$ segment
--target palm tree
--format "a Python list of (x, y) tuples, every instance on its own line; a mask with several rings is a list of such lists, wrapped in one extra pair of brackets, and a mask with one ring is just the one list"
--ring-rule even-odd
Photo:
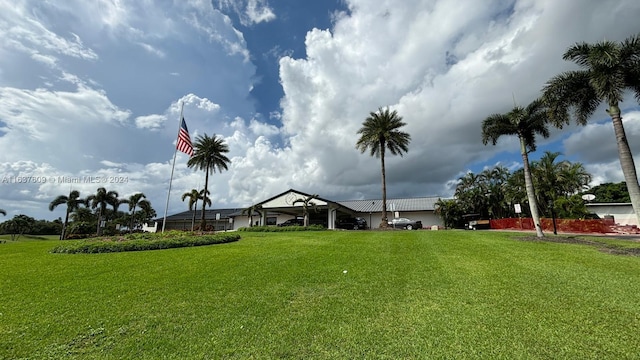
[[(218, 172), (224, 170), (228, 170), (228, 165), (230, 161), (224, 154), (229, 152), (228, 147), (223, 138), (218, 138), (215, 134), (211, 137), (205, 134), (204, 136), (198, 136), (194, 145), (194, 152), (187, 164), (190, 168), (194, 167), (205, 171), (205, 180), (204, 193), (209, 194), (208, 188), (209, 172), (215, 173), (217, 168)], [(203, 232), (206, 228), (205, 209), (207, 202), (203, 200), (201, 219), (201, 224), (200, 228)]]
[(549, 134), (545, 116), (545, 109), (541, 100), (535, 100), (526, 107), (515, 106), (511, 111), (505, 114), (495, 114), (491, 115), (484, 120), (482, 124), (482, 141), (485, 146), (490, 140), (494, 146), (502, 135), (517, 135), (520, 142), (520, 150), (523, 161), (524, 168), (525, 186), (530, 209), (536, 231), (537, 237), (543, 237), (538, 211), (538, 207), (529, 164), (528, 153), (536, 150), (535, 135), (537, 134), (547, 138)]
[(252, 205), (242, 210), (242, 215), (246, 214), (248, 219), (248, 226), (252, 228), (252, 219), (255, 213), (259, 214), (257, 215), (261, 217), (262, 217), (262, 212), (263, 210), (262, 205), (257, 204), (259, 205)]
[(107, 205), (110, 205), (114, 207), (114, 212), (117, 212), (117, 209), (120, 204), (120, 200), (118, 198), (119, 194), (115, 191), (107, 191), (103, 186), (97, 189), (96, 193), (88, 196), (85, 203), (89, 204), (92, 209), (98, 208), (98, 221), (96, 233), (99, 237), (102, 233), (102, 229), (101, 224), (103, 215), (106, 214)]
[(134, 224), (134, 218), (136, 210), (136, 209), (140, 204), (141, 201), (146, 201), (146, 196), (142, 193), (138, 193), (131, 195), (128, 200), (126, 200), (129, 206), (129, 211), (131, 211), (131, 220), (129, 230), (130, 234), (133, 230)]
[(363, 153), (369, 149), (370, 155), (381, 159), (382, 187), (382, 217), (380, 227), (384, 228), (388, 227), (386, 193), (386, 184), (385, 153), (387, 149), (394, 155), (398, 155), (403, 156), (403, 152), (408, 152), (408, 145), (411, 139), (409, 134), (398, 130), (406, 125), (398, 114), (396, 110), (390, 111), (388, 107), (384, 109), (379, 108), (377, 112), (371, 112), (369, 116), (365, 120), (357, 133), (361, 135), (356, 144), (356, 149)]
[[(195, 218), (198, 200), (205, 200), (210, 207), (211, 201), (207, 195), (205, 198), (204, 190), (198, 191), (197, 189), (193, 189), (189, 192), (187, 192), (182, 195), (182, 200), (184, 203), (185, 199), (189, 199), (188, 205), (189, 211), (193, 211), (192, 218), (191, 231), (194, 231), (195, 222)], [(207, 193), (208, 196), (208, 190)]]
[(66, 237), (66, 231), (68, 224), (70, 214), (78, 209), (81, 204), (84, 205), (86, 200), (80, 198), (80, 194), (78, 190), (70, 191), (69, 196), (61, 195), (54, 199), (49, 205), (49, 210), (52, 211), (58, 206), (64, 204), (67, 206), (66, 211), (65, 218), (60, 236), (60, 240), (64, 240)]
[(619, 106), (627, 90), (634, 91), (636, 99), (640, 101), (640, 34), (628, 38), (622, 42), (603, 41), (595, 44), (578, 43), (568, 48), (562, 58), (576, 63), (583, 69), (561, 73), (549, 80), (543, 90), (543, 99), (547, 102), (550, 121), (558, 128), (570, 123), (569, 111), (573, 109), (575, 124), (586, 125), (588, 119), (603, 101), (608, 105), (607, 112), (611, 118), (616, 138), (620, 163), (638, 222), (640, 222), (640, 187), (634, 162), (623, 125)]
[(303, 224), (305, 227), (309, 226), (309, 216), (308, 212), (309, 208), (316, 209), (316, 203), (311, 200), (316, 199), (320, 196), (316, 194), (312, 194), (314, 195), (307, 196), (303, 198), (299, 198), (294, 201), (293, 201), (291, 205), (293, 206), (297, 203), (301, 203), (303, 208)]

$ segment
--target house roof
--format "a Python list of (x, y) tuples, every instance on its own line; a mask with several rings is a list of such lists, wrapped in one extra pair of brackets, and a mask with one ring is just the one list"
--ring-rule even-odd
[[(435, 203), (441, 198), (437, 196), (431, 197), (409, 198), (397, 198), (387, 199), (387, 211), (431, 211), (435, 210)], [(382, 212), (382, 199), (357, 200), (335, 201), (328, 200), (320, 197), (314, 197), (320, 202), (337, 206), (349, 211), (364, 213), (369, 212)], [(246, 214), (242, 214), (243, 208), (231, 208), (227, 209), (210, 209), (206, 210), (206, 219), (215, 219), (217, 213), (219, 213), (221, 219), (227, 219), (231, 217), (246, 216)], [(285, 201), (290, 203), (292, 198), (293, 199), (300, 195), (308, 197), (314, 196), (292, 189), (286, 191), (261, 202), (255, 205), (261, 205), (271, 203), (277, 203), (279, 198), (292, 194), (295, 196)], [(193, 211), (185, 211), (173, 215), (167, 216), (167, 221), (184, 221), (191, 220), (193, 215)], [(275, 207), (268, 209), (267, 215), (274, 214), (283, 210), (291, 204), (281, 204), (286, 207)], [(201, 219), (201, 210), (196, 210), (196, 219)], [(163, 220), (161, 218), (155, 220)]]
[[(431, 211), (435, 210), (435, 204), (441, 197), (433, 196), (435, 197), (406, 198), (387, 199), (387, 211)], [(382, 212), (382, 199), (371, 199), (369, 200), (358, 200), (338, 201), (338, 203), (357, 212)]]
[[(230, 209), (209, 209), (205, 211), (205, 218), (208, 220), (213, 220), (216, 218), (216, 214), (220, 214), (220, 219), (227, 219), (232, 216), (236, 213), (243, 210), (240, 208), (232, 208)], [(193, 211), (188, 210), (173, 215), (167, 216), (167, 221), (182, 221), (191, 220), (193, 216)], [(195, 213), (196, 220), (201, 219), (202, 210), (196, 210)], [(162, 220), (162, 218), (159, 218), (155, 221)]]

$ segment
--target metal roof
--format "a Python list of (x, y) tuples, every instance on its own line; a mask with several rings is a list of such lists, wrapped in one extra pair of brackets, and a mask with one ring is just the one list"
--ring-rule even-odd
[[(397, 198), (387, 199), (387, 211), (434, 211), (436, 202), (441, 198), (437, 196), (431, 197), (409, 198)], [(364, 213), (371, 212), (382, 212), (382, 199), (357, 200), (335, 201), (321, 199), (324, 201), (333, 203), (347, 208), (356, 212)], [(243, 208), (231, 208), (227, 209), (207, 209), (205, 215), (207, 219), (215, 219), (217, 213), (220, 213), (220, 218), (223, 219), (231, 217), (246, 216), (248, 215), (242, 215)], [(167, 217), (167, 221), (180, 221), (191, 220), (193, 216), (193, 211), (184, 211)], [(201, 218), (201, 210), (196, 210), (196, 220)], [(282, 195), (283, 193), (268, 200), (270, 200)], [(274, 214), (271, 210), (268, 215)], [(163, 219), (159, 218), (156, 221)]]
[[(435, 203), (441, 198), (437, 196), (432, 197), (387, 199), (387, 211), (431, 211), (435, 210)], [(382, 199), (370, 199), (368, 200), (358, 200), (338, 201), (336, 202), (357, 212), (382, 212)]]
[[(234, 208), (232, 209), (209, 209), (205, 211), (205, 219), (212, 220), (216, 218), (216, 214), (220, 214), (220, 219), (229, 218), (233, 214), (243, 211), (239, 208)], [(193, 211), (189, 210), (168, 216), (167, 217), (167, 221), (178, 221), (191, 220), (193, 217)], [(201, 219), (201, 210), (196, 210), (196, 220)], [(155, 220), (162, 220), (162, 218), (159, 218)]]

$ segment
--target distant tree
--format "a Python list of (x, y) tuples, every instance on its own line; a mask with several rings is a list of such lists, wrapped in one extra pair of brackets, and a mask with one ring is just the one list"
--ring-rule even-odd
[(131, 219), (129, 229), (129, 233), (133, 232), (134, 224), (134, 220), (136, 209), (140, 204), (141, 201), (146, 201), (146, 196), (142, 193), (136, 193), (132, 195), (131, 195), (127, 201), (127, 202), (129, 206), (129, 210), (131, 213)]
[(200, 193), (197, 189), (193, 189), (189, 192), (183, 193), (181, 198), (183, 202), (187, 199), (190, 201), (188, 201), (188, 205), (189, 211), (193, 212), (192, 213), (192, 216), (191, 231), (194, 231), (195, 223), (195, 217), (196, 213), (195, 209), (197, 209), (197, 202), (201, 199), (200, 194)]
[[(588, 184), (591, 180), (591, 175), (586, 171), (581, 163), (572, 163), (566, 160), (557, 161), (561, 153), (546, 151), (540, 159), (532, 163), (532, 170), (534, 178), (534, 182), (538, 190), (538, 202), (542, 206), (541, 210), (545, 216), (553, 216), (552, 211), (560, 212), (567, 218), (579, 218), (584, 216), (584, 204), (578, 204), (574, 201), (568, 201), (569, 198), (588, 187)], [(556, 202), (562, 198), (563, 208), (556, 210)], [(575, 214), (572, 213), (572, 205), (576, 205)]]
[(408, 152), (408, 148), (411, 138), (409, 134), (399, 130), (406, 125), (402, 120), (402, 117), (398, 115), (397, 110), (391, 111), (388, 107), (384, 109), (379, 108), (377, 112), (371, 112), (357, 132), (360, 136), (356, 144), (356, 148), (362, 153), (369, 150), (371, 156), (374, 156), (381, 159), (382, 189), (382, 217), (380, 227), (384, 228), (388, 227), (386, 194), (387, 192), (386, 181), (385, 154), (387, 149), (394, 155), (404, 156), (402, 154)]
[(558, 197), (554, 203), (554, 210), (557, 217), (563, 219), (580, 219), (585, 217), (589, 212), (586, 206), (584, 201), (579, 194), (577, 194), (567, 197)]
[[(505, 200), (513, 207), (517, 204), (521, 204), (527, 203), (528, 199), (526, 191), (525, 181), (524, 176), (524, 169), (520, 168), (512, 173), (507, 180), (507, 183), (505, 189)], [(530, 211), (529, 207), (525, 206), (521, 206), (521, 216), (530, 217)]]
[(463, 221), (462, 214), (463, 216), (466, 212), (463, 208), (460, 201), (456, 199), (439, 199), (435, 204), (435, 215), (441, 217), (446, 228), (455, 228), (460, 227)]
[(318, 198), (320, 196), (316, 194), (308, 196), (307, 196), (303, 198), (299, 198), (295, 200), (291, 203), (293, 207), (296, 203), (301, 203), (301, 204), (303, 208), (303, 224), (305, 227), (309, 226), (309, 209), (313, 209), (315, 210), (317, 209), (317, 205), (313, 200)]
[(507, 200), (505, 195), (508, 179), (511, 175), (509, 170), (503, 166), (495, 166), (494, 168), (485, 170), (480, 174), (485, 188), (485, 198), (487, 205), (487, 209), (489, 217), (494, 218), (501, 218), (508, 217), (512, 213), (510, 205)]
[(140, 210), (136, 212), (135, 217), (135, 221), (137, 224), (141, 224), (149, 222), (152, 219), (158, 215), (151, 205), (150, 201), (146, 200), (139, 201), (139, 208)]
[(52, 211), (60, 205), (66, 205), (65, 217), (60, 236), (60, 240), (64, 240), (66, 237), (66, 233), (69, 221), (69, 217), (71, 213), (77, 210), (81, 205), (85, 205), (86, 203), (85, 199), (81, 199), (79, 191), (75, 190), (70, 191), (69, 195), (61, 195), (54, 199), (49, 205), (49, 210)]
[(625, 181), (617, 183), (605, 183), (595, 186), (590, 189), (583, 192), (582, 195), (587, 193), (595, 195), (595, 199), (590, 202), (597, 203), (630, 203), (630, 198)]
[(252, 219), (255, 213), (256, 213), (261, 217), (263, 213), (262, 214), (263, 209), (261, 205), (257, 204), (259, 205), (252, 205), (242, 210), (242, 215), (247, 215), (248, 221), (248, 226), (252, 228), (252, 224), (253, 220)]
[(573, 109), (575, 123), (585, 126), (589, 118), (603, 101), (608, 107), (607, 112), (611, 118), (618, 148), (619, 160), (630, 195), (630, 199), (638, 221), (640, 224), (640, 187), (633, 157), (624, 128), (619, 105), (623, 100), (625, 93), (630, 90), (635, 94), (636, 100), (640, 101), (640, 34), (630, 37), (622, 42), (604, 41), (593, 44), (578, 43), (568, 48), (562, 58), (577, 63), (582, 70), (568, 71), (556, 76), (549, 80), (543, 90), (543, 97), (548, 106), (548, 113), (551, 123), (560, 128), (570, 123), (569, 111)]
[(4, 222), (0, 224), (0, 229), (4, 234), (9, 234), (12, 241), (17, 241), (22, 235), (30, 233), (32, 229), (35, 222), (35, 219), (26, 215), (20, 214), (21, 215), (16, 215), (11, 219)]
[[(217, 168), (218, 172), (228, 170), (228, 166), (231, 162), (225, 154), (229, 152), (229, 148), (222, 137), (216, 137), (215, 133), (211, 138), (207, 134), (197, 137), (194, 146), (194, 153), (187, 162), (187, 166), (191, 168), (194, 167), (205, 171), (205, 180), (204, 193), (209, 194), (208, 186), (209, 176), (210, 172), (215, 173)], [(200, 228), (203, 232), (206, 228), (206, 222), (205, 213), (207, 202), (203, 201)]]
[(103, 221), (103, 217), (106, 213), (107, 207), (109, 205), (113, 206), (115, 212), (116, 211), (121, 202), (118, 198), (118, 192), (114, 191), (107, 191), (103, 186), (97, 189), (96, 193), (88, 196), (86, 200), (92, 209), (97, 209), (98, 213), (97, 220), (97, 227), (96, 232), (98, 236), (102, 235), (101, 221)]
[(461, 207), (466, 214), (475, 213), (480, 214), (483, 218), (488, 216), (486, 196), (487, 189), (482, 182), (483, 178), (479, 175), (472, 172), (467, 172), (464, 176), (460, 177), (454, 193), (455, 198), (459, 200)]
[(538, 135), (548, 138), (549, 134), (546, 121), (544, 104), (539, 100), (535, 100), (526, 107), (515, 106), (510, 112), (503, 114), (495, 114), (491, 115), (484, 120), (482, 124), (482, 140), (485, 145), (490, 141), (494, 146), (500, 137), (506, 135), (517, 135), (520, 143), (520, 152), (523, 160), (524, 170), (525, 186), (531, 214), (535, 225), (537, 237), (543, 237), (535, 191), (532, 178), (528, 155), (531, 152), (535, 151), (536, 147), (535, 136)]

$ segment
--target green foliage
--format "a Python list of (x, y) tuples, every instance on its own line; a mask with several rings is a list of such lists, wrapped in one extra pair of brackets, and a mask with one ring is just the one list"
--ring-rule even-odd
[(3, 223), (0, 223), (0, 233), (5, 234), (9, 234), (12, 241), (17, 241), (23, 234), (28, 234), (32, 231), (36, 221), (34, 218), (28, 216), (23, 214), (18, 214), (20, 215), (15, 215), (12, 219), (4, 221)]
[(282, 227), (272, 226), (265, 226), (243, 227), (237, 229), (237, 231), (244, 232), (287, 232), (310, 231), (322, 231), (327, 229), (321, 225), (314, 224), (316, 225), (302, 226), (286, 226)]
[(232, 233), (197, 235), (181, 232), (172, 232), (168, 234), (159, 233), (160, 235), (149, 233), (132, 234), (122, 237), (105, 238), (97, 240), (88, 240), (76, 242), (70, 242), (57, 246), (50, 251), (53, 253), (102, 253), (153, 250), (186, 247), (226, 243), (240, 240), (240, 235)]
[(462, 215), (467, 213), (463, 207), (462, 202), (457, 199), (439, 199), (435, 204), (435, 214), (441, 217), (446, 228), (459, 228), (463, 226), (463, 220)]
[(589, 193), (595, 195), (595, 199), (590, 202), (597, 203), (628, 203), (631, 201), (627, 187), (625, 181), (617, 183), (605, 183), (597, 185), (586, 191), (581, 194)]
[(562, 219), (582, 219), (586, 216), (590, 214), (586, 207), (585, 201), (581, 197), (581, 195), (574, 195), (569, 197), (560, 197), (555, 200), (554, 205), (555, 217)]
[[(440, 216), (447, 227), (460, 227), (462, 223), (461, 216), (465, 214), (478, 214), (483, 218), (502, 218), (515, 217), (514, 204), (521, 204), (522, 216), (530, 217), (527, 195), (525, 189), (524, 173), (523, 169), (519, 169), (512, 173), (499, 165), (491, 169), (486, 169), (479, 174), (470, 172), (459, 178), (455, 193), (455, 199), (445, 201), (441, 200), (436, 205), (436, 214)], [(575, 194), (586, 187), (591, 178), (580, 162), (572, 163), (566, 160), (556, 161), (560, 153), (545, 152), (541, 159), (531, 163), (531, 170), (533, 183), (536, 189), (536, 197), (540, 213), (546, 217), (552, 217), (550, 204), (554, 203), (554, 209), (558, 218), (583, 218), (588, 212), (582, 199)]]

